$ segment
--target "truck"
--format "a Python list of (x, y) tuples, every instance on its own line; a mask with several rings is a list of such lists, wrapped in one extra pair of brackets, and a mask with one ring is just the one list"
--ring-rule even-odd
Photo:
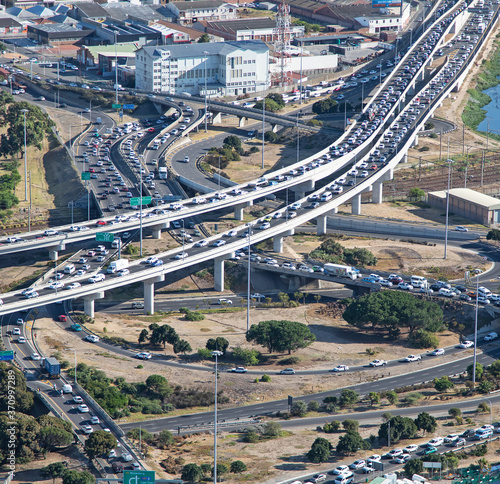
[(324, 271), (329, 275), (341, 277), (345, 277), (354, 280), (358, 277), (359, 272), (356, 268), (349, 266), (337, 264), (327, 263), (324, 266)]
[(159, 173), (159, 179), (167, 179), (168, 172), (167, 167), (159, 167), (158, 171)]
[(59, 362), (56, 358), (52, 357), (47, 357), (49, 358), (44, 358), (43, 365), (44, 370), (48, 372), (49, 379), (50, 378), (59, 378), (60, 376), (60, 371), (61, 367)]
[(107, 269), (107, 274), (112, 274), (118, 271), (129, 267), (129, 260), (127, 259), (119, 259), (115, 261), (112, 261)]
[(480, 22), (477, 26), (477, 30), (479, 33), (483, 33), (485, 29), (486, 26), (484, 22)]

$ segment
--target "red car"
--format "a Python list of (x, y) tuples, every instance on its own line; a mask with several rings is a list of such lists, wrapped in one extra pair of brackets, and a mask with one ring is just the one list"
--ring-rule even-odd
[(59, 317), (59, 321), (62, 322), (67, 322), (67, 316), (65, 315), (60, 315)]
[(148, 131), (149, 133), (153, 133), (155, 132), (155, 128), (153, 127), (149, 128)]
[(103, 220), (98, 220), (96, 223), (96, 225), (102, 226), (107, 224), (107, 222)]
[(92, 168), (92, 166), (89, 170), (90, 173), (95, 173), (95, 168)]

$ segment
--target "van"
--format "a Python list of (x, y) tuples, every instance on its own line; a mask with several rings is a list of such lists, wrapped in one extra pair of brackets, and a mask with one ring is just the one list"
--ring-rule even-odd
[(323, 202), (331, 200), (333, 197), (332, 193), (328, 191), (326, 192), (324, 192), (321, 196), (320, 201)]
[(70, 264), (65, 266), (64, 271), (65, 274), (72, 274), (74, 273), (76, 269), (74, 265), (72, 264)]
[(482, 296), (487, 297), (491, 295), (492, 294), (490, 290), (483, 286), (479, 286), (478, 291), (479, 295)]
[(424, 287), (427, 285), (427, 281), (426, 278), (420, 276), (416, 276), (412, 275), (411, 278), (411, 282), (409, 283), (415, 287)]
[(65, 394), (71, 394), (73, 390), (71, 385), (69, 384), (64, 384), (62, 387), (62, 393)]
[(121, 239), (119, 238), (115, 238), (111, 244), (111, 247), (116, 249), (121, 247)]
[(334, 484), (350, 484), (353, 482), (354, 478), (353, 474), (349, 476), (345, 475), (340, 475), (334, 480)]

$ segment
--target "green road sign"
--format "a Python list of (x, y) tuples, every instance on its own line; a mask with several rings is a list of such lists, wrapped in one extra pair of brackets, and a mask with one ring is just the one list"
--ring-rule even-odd
[(152, 197), (150, 196), (145, 196), (147, 197), (142, 197), (142, 199), (139, 197), (135, 197), (130, 199), (130, 204), (135, 206), (139, 205), (141, 200), (142, 200), (142, 205), (147, 205), (151, 203), (152, 199)]
[(120, 104), (112, 104), (112, 108), (115, 109), (119, 109), (123, 106)]
[(114, 240), (114, 235), (113, 233), (109, 233), (104, 232), (100, 233), (96, 233), (96, 236), (95, 240), (99, 242), (113, 242)]
[(123, 478), (123, 484), (138, 484), (142, 483), (155, 484), (155, 471), (124, 471)]
[(84, 180), (89, 180), (91, 179), (90, 172), (82, 172), (81, 175), (81, 179)]
[(0, 351), (0, 361), (6, 361), (13, 360), (14, 358), (14, 351)]

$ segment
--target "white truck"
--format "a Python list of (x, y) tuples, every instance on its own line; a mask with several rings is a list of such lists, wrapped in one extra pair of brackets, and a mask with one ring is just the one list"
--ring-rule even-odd
[(117, 259), (119, 260), (112, 261), (107, 269), (107, 273), (109, 274), (113, 274), (118, 271), (129, 267), (129, 260), (127, 259)]
[(330, 263), (326, 263), (324, 266), (324, 271), (328, 274), (333, 276), (344, 277), (354, 280), (358, 277), (360, 271), (353, 267), (344, 265)]

